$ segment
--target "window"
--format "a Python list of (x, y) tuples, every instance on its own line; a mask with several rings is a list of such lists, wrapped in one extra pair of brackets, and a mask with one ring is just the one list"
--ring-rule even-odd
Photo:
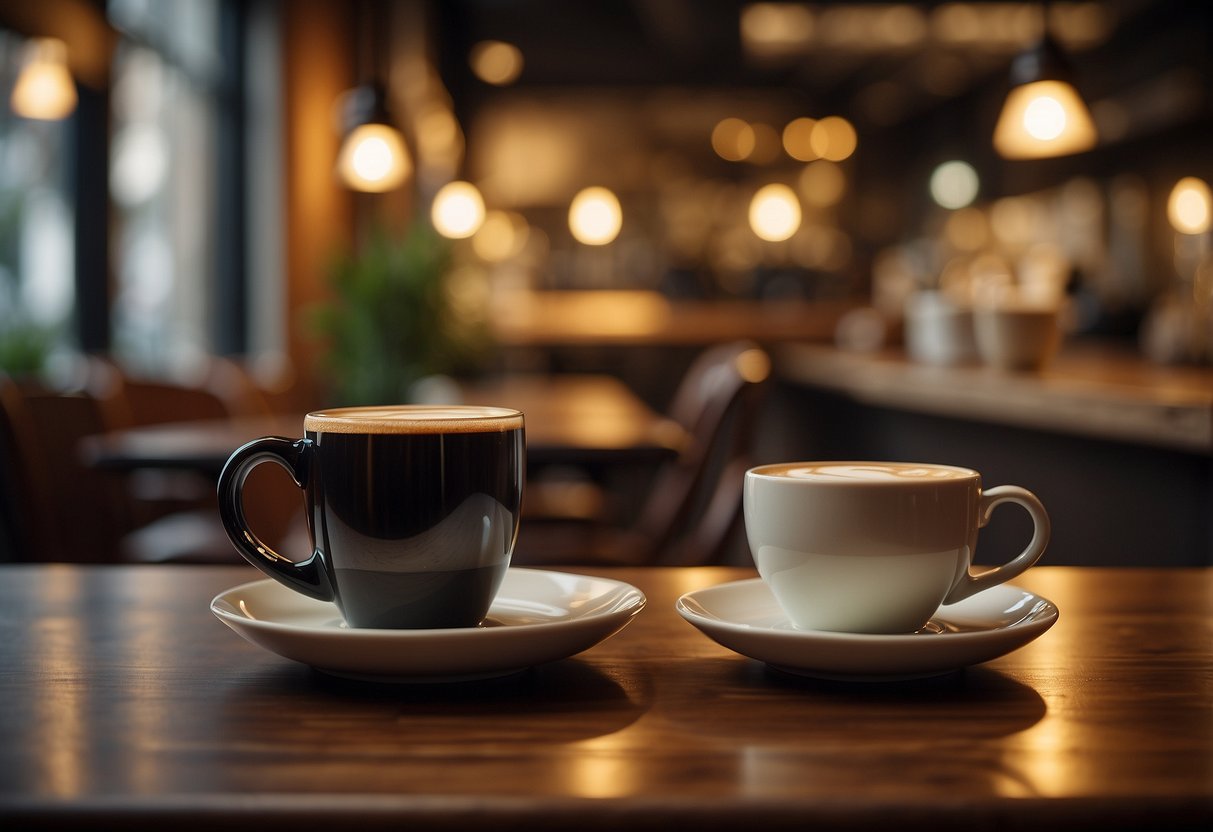
[[(209, 353), (280, 353), (286, 337), (282, 323), (281, 188), (277, 4), (236, 0), (110, 0), (105, 9), (107, 22), (117, 34), (107, 90), (81, 90), (81, 105), (71, 118), (56, 122), (18, 118), (6, 105), (0, 119), (0, 367), (36, 364), (35, 347), (47, 345), (59, 351), (108, 349), (127, 367), (149, 374), (168, 375), (190, 369)], [(0, 30), (0, 71), (6, 92), (13, 87), (25, 38)]]
[(69, 177), (70, 147), (68, 122), (19, 118), (8, 105), (7, 94), (15, 84), (28, 44), (24, 38), (10, 32), (0, 32), (0, 73), (6, 95), (0, 113), (0, 369), (18, 375), (39, 370), (52, 352), (69, 350), (76, 345), (71, 321), (75, 304), (74, 278), (74, 231), (73, 208)]

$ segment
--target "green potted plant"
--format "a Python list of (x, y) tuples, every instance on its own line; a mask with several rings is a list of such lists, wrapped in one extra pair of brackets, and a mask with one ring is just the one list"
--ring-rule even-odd
[(416, 381), (432, 376), (465, 374), (477, 370), (491, 342), (484, 322), (459, 314), (447, 286), (453, 259), (450, 244), (423, 221), (415, 223), (403, 237), (381, 230), (372, 233), (361, 247), (336, 258), (329, 273), (332, 300), (313, 310), (316, 330), (326, 341), (324, 364), (326, 388), (343, 405), (378, 404), (409, 401)]

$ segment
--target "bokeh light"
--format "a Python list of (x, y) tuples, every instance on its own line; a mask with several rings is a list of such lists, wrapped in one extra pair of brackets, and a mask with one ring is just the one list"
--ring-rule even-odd
[(526, 220), (520, 214), (492, 209), (486, 213), (484, 222), (472, 238), (472, 248), (478, 256), (488, 262), (502, 262), (519, 255), (526, 246), (529, 230)]
[(969, 163), (959, 160), (951, 160), (943, 163), (936, 167), (930, 178), (929, 187), (931, 195), (935, 202), (942, 207), (952, 210), (963, 208), (971, 204), (976, 197), (979, 189), (979, 178), (977, 172)]
[(850, 122), (839, 116), (829, 116), (820, 120), (814, 125), (810, 139), (812, 149), (819, 157), (832, 161), (841, 161), (850, 157), (857, 149), (857, 134)]
[(811, 138), (813, 130), (816, 124), (816, 120), (808, 117), (800, 117), (788, 123), (783, 130), (782, 138), (783, 146), (788, 155), (797, 160), (809, 162), (817, 159), (819, 155), (813, 148)]
[(463, 181), (455, 181), (444, 186), (435, 196), (431, 212), (432, 221), (436, 230), (445, 237), (459, 239), (470, 237), (479, 229), (484, 220), (485, 210), (483, 199), (478, 189), (470, 183)]
[(1169, 222), (1176, 231), (1185, 234), (1203, 234), (1209, 230), (1213, 216), (1213, 198), (1208, 184), (1203, 180), (1193, 177), (1185, 177), (1177, 182), (1169, 196), (1167, 210)]
[(789, 239), (800, 227), (802, 213), (795, 192), (786, 185), (776, 183), (767, 185), (761, 188), (752, 199), (749, 210), (749, 222), (752, 230), (761, 239), (774, 242)]
[(613, 241), (620, 232), (622, 224), (622, 211), (618, 198), (609, 190), (602, 187), (591, 187), (583, 190), (574, 197), (569, 209), (569, 225), (571, 233), (580, 242), (587, 245), (604, 245)]
[(381, 123), (361, 124), (353, 130), (342, 145), (338, 160), (338, 171), (348, 185), (357, 190), (371, 192), (382, 192), (391, 190), (401, 185), (411, 170), (411, 164), (399, 132), (389, 125)]
[(744, 161), (754, 152), (756, 140), (754, 130), (749, 124), (740, 118), (730, 117), (720, 121), (713, 130), (711, 137), (712, 146), (717, 155), (728, 161)]
[(798, 179), (799, 193), (806, 203), (819, 208), (824, 208), (837, 204), (845, 194), (847, 181), (842, 169), (838, 164), (825, 160), (816, 160), (805, 166)]
[(505, 86), (513, 83), (521, 74), (525, 62), (521, 52), (514, 44), (493, 40), (478, 42), (469, 53), (469, 64), (478, 78), (487, 83), (498, 86)]

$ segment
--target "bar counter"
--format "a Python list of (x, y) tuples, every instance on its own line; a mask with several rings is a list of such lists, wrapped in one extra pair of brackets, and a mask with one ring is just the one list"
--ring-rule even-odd
[(594, 570), (642, 589), (649, 604), (620, 633), (576, 656), (498, 679), (457, 684), (385, 686), (333, 678), (244, 642), (211, 616), (207, 603), (217, 593), (258, 576), (248, 567), (8, 566), (0, 567), (0, 825), (4, 828), (192, 828), (623, 829), (974, 829), (1210, 828), (1213, 807), (1213, 571), (1036, 567), (1015, 583), (1057, 604), (1059, 621), (1035, 641), (999, 659), (937, 678), (897, 683), (831, 683), (785, 674), (717, 645), (679, 617), (672, 607), (682, 593), (753, 576), (751, 570), (726, 568)]
[(868, 354), (841, 351), (826, 345), (786, 344), (778, 352), (779, 371), (787, 380), (839, 392), (863, 403), (924, 413), (1058, 432), (1093, 438), (1127, 441), (1199, 454), (1213, 454), (1213, 367), (1154, 365), (1125, 348), (1098, 344), (1071, 344), (1042, 372), (1006, 372), (976, 365), (947, 367), (914, 363), (897, 350)]
[[(774, 349), (776, 372), (783, 381), (782, 421), (771, 433), (782, 441), (765, 449), (770, 458), (923, 460), (956, 464), (981, 470), (985, 484), (1016, 483), (1037, 493), (1056, 520), (1045, 563), (1056, 565), (1161, 566), (1213, 566), (1213, 366), (1162, 366), (1145, 360), (1127, 346), (1074, 339), (1042, 372), (1008, 372), (978, 365), (936, 366), (912, 362), (898, 349), (859, 354), (821, 345), (785, 344)], [(987, 552), (997, 533), (982, 546)]]

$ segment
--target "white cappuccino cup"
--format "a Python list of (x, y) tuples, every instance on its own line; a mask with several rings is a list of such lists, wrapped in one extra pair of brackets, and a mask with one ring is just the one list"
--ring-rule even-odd
[[(954, 603), (1017, 576), (1037, 562), (1047, 545), (1051, 527), (1048, 516), (1038, 497), (1018, 486), (1000, 486), (982, 491), (981, 474), (971, 469), (935, 464), (839, 461), (783, 463), (752, 468), (745, 475), (743, 506), (747, 537), (758, 571), (796, 628), (863, 633), (910, 633), (922, 628), (941, 605)], [(995, 506), (1007, 502), (1018, 503), (1028, 511), (1034, 523), (1033, 537), (1024, 551), (1004, 565), (974, 574), (970, 572), (980, 528), (986, 525)]]

